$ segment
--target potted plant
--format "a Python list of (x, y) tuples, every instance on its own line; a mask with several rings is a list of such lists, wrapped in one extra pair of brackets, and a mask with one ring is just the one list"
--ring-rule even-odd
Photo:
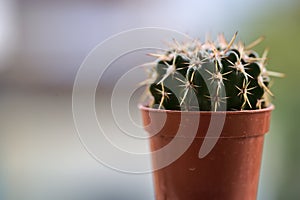
[[(261, 37), (246, 47), (242, 42), (235, 42), (236, 35), (228, 42), (221, 33), (215, 43), (207, 39), (203, 44), (196, 40), (185, 43), (180, 43), (174, 40), (167, 51), (161, 54), (150, 54), (157, 58), (150, 70), (149, 79), (145, 81), (150, 99), (147, 104), (138, 106), (142, 113), (143, 121), (146, 131), (152, 136), (149, 138), (151, 151), (156, 152), (172, 143), (167, 150), (161, 151), (159, 156), (152, 154), (153, 175), (155, 190), (155, 196), (157, 200), (189, 200), (198, 199), (210, 200), (214, 199), (231, 200), (256, 200), (264, 137), (269, 130), (270, 116), (273, 107), (269, 98), (272, 94), (269, 88), (270, 76), (275, 75), (281, 76), (281, 73), (271, 72), (266, 69), (267, 49), (260, 58), (252, 48), (262, 41)], [(173, 156), (177, 159), (169, 159)]]

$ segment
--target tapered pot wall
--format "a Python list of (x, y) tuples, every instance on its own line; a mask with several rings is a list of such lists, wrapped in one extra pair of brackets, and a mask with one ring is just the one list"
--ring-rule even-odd
[(189, 115), (199, 115), (199, 123), (196, 130), (197, 132), (191, 143), (187, 149), (178, 159), (166, 166), (153, 172), (155, 195), (157, 200), (224, 200), (256, 200), (264, 139), (264, 134), (268, 132), (270, 121), (270, 114), (273, 107), (260, 110), (251, 111), (221, 112), (220, 116), (226, 114), (225, 121), (219, 138), (206, 138), (206, 143), (210, 140), (217, 141), (211, 151), (203, 158), (199, 158), (199, 151), (204, 141), (211, 119), (211, 112), (194, 112), (162, 111), (140, 106), (141, 111), (145, 128), (152, 137), (149, 139), (151, 150), (156, 151), (176, 140), (179, 145), (176, 145), (167, 151), (160, 152), (161, 156), (152, 158), (153, 169), (160, 168), (164, 159), (168, 159), (172, 155), (172, 151), (176, 152), (181, 143), (187, 143), (186, 141), (191, 139), (187, 137), (176, 137), (180, 123), (184, 123), (185, 131), (189, 132), (188, 127), (192, 126), (188, 120), (181, 121)]

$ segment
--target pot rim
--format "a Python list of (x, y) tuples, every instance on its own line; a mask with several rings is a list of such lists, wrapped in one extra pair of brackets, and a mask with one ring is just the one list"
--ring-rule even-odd
[(267, 107), (262, 109), (250, 110), (231, 111), (190, 111), (172, 110), (167, 110), (151, 108), (147, 106), (142, 104), (138, 104), (138, 108), (141, 110), (149, 111), (153, 112), (162, 113), (174, 113), (193, 114), (209, 115), (214, 114), (228, 114), (232, 115), (251, 114), (255, 114), (260, 113), (267, 112), (271, 111), (275, 109), (275, 107), (272, 103), (271, 105)]

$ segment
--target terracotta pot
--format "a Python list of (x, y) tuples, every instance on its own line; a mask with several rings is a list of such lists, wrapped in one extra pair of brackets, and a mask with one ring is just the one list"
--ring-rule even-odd
[[(153, 169), (157, 169), (153, 173), (156, 200), (245, 200), (256, 200), (262, 154), (264, 138), (269, 129), (271, 112), (274, 106), (259, 110), (244, 111), (214, 112), (215, 118), (221, 122), (223, 122), (220, 136), (207, 137), (207, 131), (211, 122), (212, 112), (187, 112), (151, 109), (140, 105), (144, 124), (146, 131), (152, 136), (149, 138), (151, 151), (155, 152), (176, 140), (175, 145), (171, 146), (167, 151), (160, 152), (160, 156), (152, 156), (152, 163)], [(208, 154), (202, 158), (199, 158), (199, 151), (205, 140), (207, 141), (214, 140), (216, 143)], [(181, 144), (188, 145), (185, 151), (178, 156), (178, 150)], [(176, 156), (180, 157), (171, 163), (163, 163), (172, 157)], [(178, 138), (178, 131), (180, 126), (184, 127), (183, 135)], [(199, 119), (197, 122), (187, 119), (195, 117)], [(196, 131), (195, 135), (187, 135), (192, 131)], [(190, 127), (195, 127), (195, 123), (197, 128), (191, 131)], [(163, 168), (160, 167), (164, 165), (168, 165)]]

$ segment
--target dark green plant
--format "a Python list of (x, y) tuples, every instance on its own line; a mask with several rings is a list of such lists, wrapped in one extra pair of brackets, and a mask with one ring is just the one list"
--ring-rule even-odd
[(213, 111), (226, 110), (230, 111), (235, 110), (243, 110), (260, 109), (266, 107), (270, 104), (269, 96), (273, 96), (269, 88), (270, 79), (270, 75), (281, 76), (281, 73), (271, 72), (266, 69), (266, 63), (268, 50), (265, 50), (261, 58), (252, 48), (262, 41), (262, 37), (247, 46), (240, 42), (235, 43), (237, 32), (233, 37), (230, 42), (227, 42), (223, 34), (219, 34), (217, 42), (213, 42), (207, 39), (203, 44), (196, 40), (181, 44), (174, 40), (169, 49), (164, 54), (150, 54), (158, 59), (154, 62), (149, 64), (153, 67), (150, 71), (148, 80), (146, 80), (148, 93), (152, 100), (150, 106), (154, 108), (172, 110), (190, 110)]

